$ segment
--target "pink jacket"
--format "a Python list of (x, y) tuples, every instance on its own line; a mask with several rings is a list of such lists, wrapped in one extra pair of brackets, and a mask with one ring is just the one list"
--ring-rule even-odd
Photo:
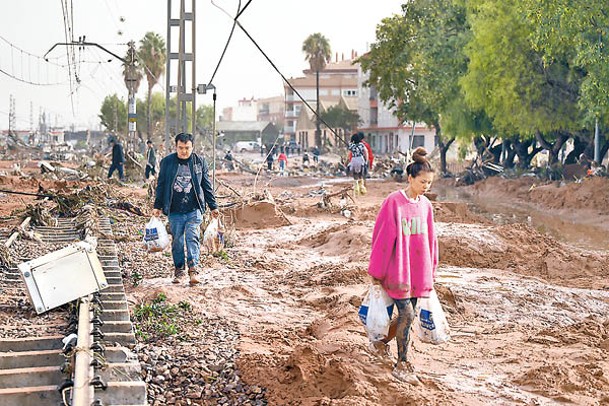
[(425, 196), (421, 196), (417, 202), (407, 198), (403, 191), (397, 191), (390, 194), (383, 203), (377, 217), (373, 233), (370, 259), (368, 273), (373, 277), (381, 281), (382, 285), (390, 297), (397, 299), (428, 297), (430, 292), (433, 288), (433, 283), (438, 262), (438, 245), (434, 226), (433, 209), (430, 202)]

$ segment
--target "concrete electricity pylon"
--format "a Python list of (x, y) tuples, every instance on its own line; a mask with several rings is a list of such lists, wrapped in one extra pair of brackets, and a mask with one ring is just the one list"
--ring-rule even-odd
[[(191, 107), (191, 128), (194, 136), (196, 131), (196, 65), (195, 61), (196, 35), (195, 0), (190, 0), (190, 11), (186, 11), (186, 0), (180, 0), (179, 14), (178, 18), (172, 18), (173, 13), (172, 0), (168, 0), (167, 25), (167, 47), (165, 125), (165, 146), (169, 151), (170, 143), (169, 138), (172, 125), (176, 133), (188, 132), (188, 103)], [(177, 108), (175, 117), (169, 117), (170, 96), (172, 92), (177, 94)], [(172, 61), (177, 61), (177, 84), (172, 86)], [(171, 40), (173, 27), (179, 29), (177, 45), (179, 52), (175, 52), (175, 43)], [(186, 51), (186, 38), (187, 24), (190, 29), (191, 38), (189, 42), (191, 47), (190, 52)], [(188, 63), (191, 76), (191, 81), (187, 80)]]
[(142, 75), (141, 70), (137, 62), (137, 53), (134, 41), (129, 41), (127, 54), (124, 61), (125, 67), (125, 83), (128, 90), (128, 140), (128, 148), (133, 150), (135, 145), (136, 135), (136, 124), (137, 120), (136, 105), (136, 100), (135, 95), (139, 87)]

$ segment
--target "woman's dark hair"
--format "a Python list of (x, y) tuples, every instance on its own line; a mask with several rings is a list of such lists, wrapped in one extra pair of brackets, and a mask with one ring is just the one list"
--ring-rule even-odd
[(365, 137), (363, 132), (356, 132), (358, 133), (353, 133), (351, 137), (351, 142), (353, 143), (357, 143), (361, 142), (364, 138)]
[(426, 157), (428, 153), (423, 147), (418, 147), (413, 151), (412, 156), (413, 162), (409, 164), (406, 168), (406, 173), (416, 179), (420, 172), (433, 172), (433, 168), (430, 162)]
[(189, 133), (180, 133), (175, 136), (175, 143), (181, 142), (185, 143), (189, 141), (194, 144), (193, 135)]

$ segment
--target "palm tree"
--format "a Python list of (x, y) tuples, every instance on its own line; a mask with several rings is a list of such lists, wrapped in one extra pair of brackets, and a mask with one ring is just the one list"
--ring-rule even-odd
[(319, 72), (322, 71), (331, 60), (331, 49), (328, 41), (321, 33), (314, 33), (305, 40), (303, 44), (302, 51), (306, 54), (305, 59), (309, 61), (311, 70), (316, 73), (316, 124), (315, 142), (322, 153), (325, 147), (322, 145), (319, 110)]
[(160, 76), (164, 73), (166, 60), (166, 47), (164, 39), (158, 34), (153, 32), (147, 32), (144, 37), (140, 42), (140, 47), (138, 51), (138, 57), (140, 62), (143, 66), (146, 76), (148, 85), (147, 104), (147, 133), (150, 137), (151, 121), (150, 116), (151, 96), (152, 88), (159, 82)]

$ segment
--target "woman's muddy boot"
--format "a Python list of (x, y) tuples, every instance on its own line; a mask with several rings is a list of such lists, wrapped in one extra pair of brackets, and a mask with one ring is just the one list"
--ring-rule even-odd
[(361, 193), (359, 184), (359, 180), (354, 180), (354, 188), (353, 186), (354, 192), (354, 196), (356, 196), (360, 194)]
[(406, 361), (398, 361), (392, 373), (395, 378), (403, 382), (413, 385), (420, 385), (421, 383), (415, 372), (414, 368), (410, 362)]
[(366, 188), (364, 184), (364, 179), (361, 179), (359, 180), (360, 184), (359, 189), (360, 187), (360, 193), (363, 195), (365, 195), (367, 192)]
[(189, 275), (190, 279), (189, 283), (191, 287), (192, 286), (200, 284), (200, 280), (197, 278), (197, 274), (196, 271), (193, 271), (189, 270)]

